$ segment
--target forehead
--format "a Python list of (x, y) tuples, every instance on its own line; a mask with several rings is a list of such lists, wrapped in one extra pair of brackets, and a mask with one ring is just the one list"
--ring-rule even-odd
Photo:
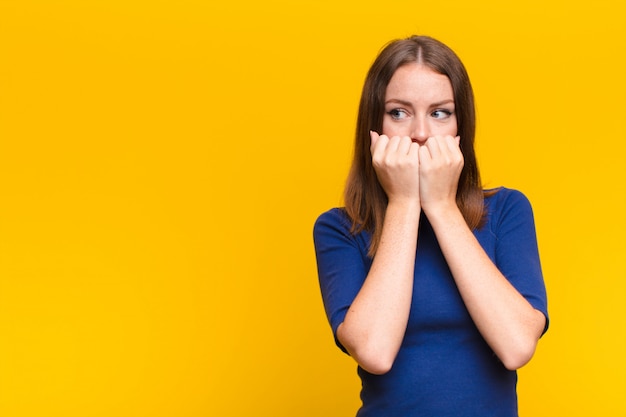
[(400, 99), (406, 101), (424, 100), (429, 101), (436, 101), (453, 100), (453, 91), (451, 83), (448, 77), (435, 71), (428, 67), (421, 64), (411, 63), (399, 67), (393, 75), (386, 89), (386, 100), (395, 99)]

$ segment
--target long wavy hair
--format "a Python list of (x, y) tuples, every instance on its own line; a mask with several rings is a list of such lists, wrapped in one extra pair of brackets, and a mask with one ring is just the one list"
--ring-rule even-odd
[(372, 234), (369, 255), (373, 257), (380, 242), (385, 212), (388, 202), (387, 196), (378, 180), (372, 163), (370, 131), (382, 132), (386, 90), (392, 76), (399, 67), (411, 63), (418, 63), (448, 77), (452, 85), (460, 146), (464, 159), (464, 165), (460, 175), (456, 198), (456, 202), (468, 225), (472, 230), (483, 225), (484, 211), (484, 196), (474, 149), (475, 129), (475, 108), (472, 88), (466, 69), (456, 54), (443, 43), (427, 36), (413, 36), (408, 38), (392, 41), (384, 47), (372, 65), (367, 75), (362, 92), (358, 114), (354, 154), (344, 193), (345, 209), (352, 222), (352, 233), (367, 231)]

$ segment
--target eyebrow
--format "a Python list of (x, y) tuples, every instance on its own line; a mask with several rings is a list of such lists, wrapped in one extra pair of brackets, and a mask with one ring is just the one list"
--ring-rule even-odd
[[(412, 103), (409, 102), (404, 100), (398, 99), (392, 99), (385, 101), (385, 104), (394, 103), (396, 103), (405, 106), (412, 106)], [(448, 104), (454, 104), (454, 100), (452, 99), (448, 99), (450, 100), (444, 100), (439, 102), (433, 103), (429, 106), (433, 107), (437, 107), (442, 106)]]

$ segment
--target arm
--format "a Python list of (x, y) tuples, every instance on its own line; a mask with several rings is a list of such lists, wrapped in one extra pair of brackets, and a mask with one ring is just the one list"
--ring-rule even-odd
[(419, 165), (417, 151), (419, 146), (406, 138), (393, 137), (389, 138), (372, 134), (372, 152), (374, 165), (379, 179), (388, 196), (388, 203), (379, 246), (371, 267), (363, 285), (351, 305), (342, 324), (337, 328), (337, 338), (363, 369), (371, 373), (380, 374), (386, 373), (392, 366), (404, 337), (410, 310), (416, 247), (420, 212), (419, 191)]
[(533, 307), (508, 281), (488, 257), (468, 227), (461, 213), (456, 206), (441, 207), (427, 214), (435, 232), (441, 248), (466, 306), (473, 320), (484, 338), (508, 370), (513, 370), (521, 367), (529, 361), (533, 355), (537, 344), (545, 325), (545, 316)]
[(488, 257), (467, 225), (455, 201), (456, 186), (463, 163), (457, 140), (449, 138), (431, 138), (420, 151), (422, 207), (434, 230), (441, 248), (466, 306), (475, 324), (488, 344), (507, 368), (513, 370), (521, 367), (531, 359), (545, 325), (545, 316), (533, 307), (509, 282)]

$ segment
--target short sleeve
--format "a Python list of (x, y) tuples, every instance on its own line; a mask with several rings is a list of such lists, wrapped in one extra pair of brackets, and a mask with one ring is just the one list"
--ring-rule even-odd
[(367, 256), (367, 249), (370, 241), (361, 234), (353, 235), (350, 231), (350, 220), (342, 209), (333, 209), (322, 214), (315, 222), (313, 233), (320, 288), (326, 314), (338, 346), (347, 353), (346, 349), (341, 345), (337, 338), (337, 329), (344, 320), (349, 308), (361, 287), (372, 263)]
[(501, 272), (533, 307), (543, 313), (546, 318), (546, 323), (543, 333), (548, 329), (549, 318), (547, 308), (547, 298), (540, 260), (533, 211), (530, 203), (526, 196), (517, 190), (503, 189), (496, 193), (495, 201), (488, 202), (492, 218), (492, 231), (496, 237), (495, 263)]

